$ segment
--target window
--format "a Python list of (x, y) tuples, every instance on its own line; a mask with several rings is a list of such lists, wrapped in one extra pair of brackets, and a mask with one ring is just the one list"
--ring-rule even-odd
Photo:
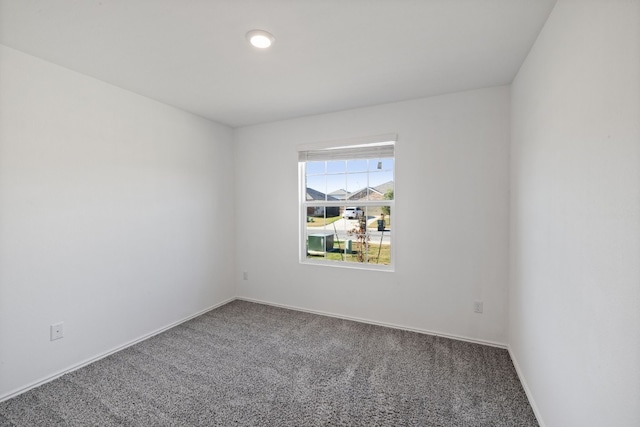
[(395, 152), (396, 135), (384, 135), (379, 137), (311, 145), (299, 147), (300, 195), (300, 261), (306, 263), (388, 270), (393, 268), (392, 232), (393, 224)]

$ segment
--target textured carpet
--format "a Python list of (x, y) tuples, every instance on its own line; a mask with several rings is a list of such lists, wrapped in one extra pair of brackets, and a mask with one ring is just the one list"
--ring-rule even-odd
[(0, 426), (336, 426), (537, 426), (536, 421), (507, 352), (497, 348), (240, 301), (235, 301), (163, 333), (0, 404)]

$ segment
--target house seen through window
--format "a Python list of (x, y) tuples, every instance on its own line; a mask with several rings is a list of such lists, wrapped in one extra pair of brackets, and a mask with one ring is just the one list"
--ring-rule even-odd
[(315, 263), (390, 270), (393, 265), (392, 247), (393, 213), (394, 200), (395, 136), (387, 136), (347, 142), (326, 144), (318, 147), (299, 149), (301, 234), (300, 257), (302, 263)]

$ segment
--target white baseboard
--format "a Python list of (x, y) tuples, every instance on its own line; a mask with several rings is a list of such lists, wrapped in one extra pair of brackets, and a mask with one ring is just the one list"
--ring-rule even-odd
[(509, 348), (506, 344), (484, 340), (476, 339), (457, 335), (422, 329), (389, 323), (360, 318), (351, 316), (347, 316), (325, 311), (309, 309), (290, 305), (275, 303), (267, 301), (244, 297), (236, 297), (236, 299), (251, 302), (289, 309), (304, 312), (332, 317), (347, 320), (397, 329), (415, 332), (423, 334), (435, 336), (484, 345), (505, 349)]
[(514, 363), (516, 370), (525, 390), (540, 426), (544, 427), (532, 397), (510, 349), (506, 344), (451, 334), (382, 322), (318, 310), (314, 310), (305, 308), (244, 297), (234, 297), (224, 301), (193, 314), (128, 342), (98, 355), (66, 368), (46, 377), (31, 383), (25, 386), (0, 396), (0, 402), (17, 396), (29, 390), (54, 380), (66, 374), (74, 371), (159, 334), (167, 330), (235, 300), (240, 300), (273, 306), (298, 311), (326, 316), (363, 323), (403, 330), (462, 341), (506, 349), (508, 350)]
[(0, 396), (0, 402), (13, 398), (29, 390), (54, 380), (66, 374), (74, 371), (136, 344), (152, 337), (192, 319), (235, 300), (237, 298), (233, 297), (189, 316), (158, 329), (128, 342), (105, 352), (59, 371), (51, 375), (31, 383), (25, 386)]
[(523, 373), (521, 369), (510, 345), (507, 348), (507, 349), (519, 379), (521, 383), (535, 416), (540, 427), (546, 427), (539, 410), (536, 404), (530, 389), (527, 383)]

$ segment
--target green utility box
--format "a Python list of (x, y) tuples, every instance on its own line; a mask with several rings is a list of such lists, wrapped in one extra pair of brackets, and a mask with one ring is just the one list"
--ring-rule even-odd
[(334, 245), (334, 235), (325, 233), (316, 233), (312, 234), (309, 234), (307, 243), (308, 249), (308, 253), (312, 255), (322, 255), (326, 252), (332, 250)]
[(352, 241), (353, 240), (349, 239), (345, 241), (345, 251), (347, 254), (351, 254), (352, 252)]

